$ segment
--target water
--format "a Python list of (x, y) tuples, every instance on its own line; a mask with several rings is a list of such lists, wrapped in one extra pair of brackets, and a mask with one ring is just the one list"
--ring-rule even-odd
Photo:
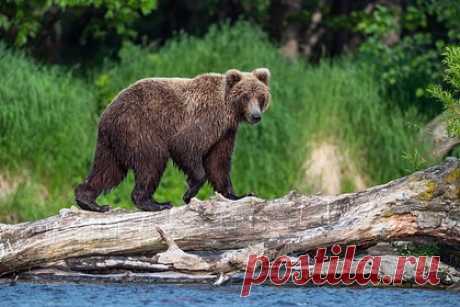
[(242, 305), (261, 306), (269, 305), (274, 306), (357, 306), (361, 307), (374, 306), (418, 306), (444, 306), (460, 306), (460, 293), (441, 291), (414, 289), (366, 288), (329, 288), (289, 287), (257, 286), (253, 287), (251, 295), (247, 298), (240, 298), (240, 286), (235, 285), (218, 287), (199, 285), (168, 285), (134, 284), (98, 285), (94, 284), (39, 284), (19, 283), (14, 286), (0, 285), (0, 306), (10, 307), (17, 306), (31, 306), (35, 307), (48, 306), (76, 306), (80, 307), (117, 306), (142, 307), (159, 305), (164, 306), (238, 306)]

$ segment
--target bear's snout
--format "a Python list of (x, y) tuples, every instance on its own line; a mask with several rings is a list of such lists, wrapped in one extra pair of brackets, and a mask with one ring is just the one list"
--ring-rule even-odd
[(248, 106), (247, 113), (247, 119), (249, 123), (254, 124), (258, 123), (261, 120), (262, 116), (262, 111), (258, 102), (256, 99), (252, 99), (254, 100), (251, 100)]
[(254, 124), (258, 123), (261, 119), (261, 114), (260, 112), (258, 113), (251, 113), (250, 116), (250, 121), (253, 125)]

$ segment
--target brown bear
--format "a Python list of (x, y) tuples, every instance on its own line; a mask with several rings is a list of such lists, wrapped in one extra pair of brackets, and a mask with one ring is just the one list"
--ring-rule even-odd
[(237, 197), (234, 193), (230, 177), (231, 157), (239, 124), (244, 121), (253, 124), (259, 122), (270, 101), (269, 83), (270, 73), (267, 68), (260, 68), (248, 73), (232, 69), (223, 75), (213, 73), (203, 74), (191, 79), (179, 78), (149, 78), (140, 80), (119, 93), (103, 113), (100, 120), (94, 160), (90, 174), (85, 181), (76, 188), (75, 194), (77, 203), (82, 209), (101, 212), (110, 211), (110, 206), (101, 206), (96, 203), (96, 199), (101, 193), (109, 190), (118, 185), (125, 177), (129, 169), (133, 170), (135, 177), (135, 186), (131, 196), (134, 203), (139, 210), (154, 211), (172, 208), (171, 203), (157, 203), (152, 198), (170, 157), (175, 165), (187, 175), (188, 188), (182, 199), (187, 203), (196, 195), (207, 179), (214, 189), (228, 199), (235, 200), (246, 196)]

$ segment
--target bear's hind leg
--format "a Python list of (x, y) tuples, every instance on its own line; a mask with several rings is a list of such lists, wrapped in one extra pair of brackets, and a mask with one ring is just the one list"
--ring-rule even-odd
[(138, 161), (138, 166), (134, 168), (135, 178), (135, 186), (131, 196), (132, 196), (132, 200), (137, 208), (143, 211), (159, 211), (172, 208), (172, 206), (169, 202), (164, 203), (160, 203), (153, 200), (152, 197), (160, 181), (162, 175), (166, 167), (168, 156), (164, 154), (160, 154), (157, 150), (156, 154), (154, 153), (148, 158), (143, 158)]
[(98, 143), (96, 149), (95, 157), (90, 175), (87, 178), (84, 183), (80, 184), (75, 191), (75, 198), (79, 207), (84, 210), (100, 212), (105, 212), (111, 210), (110, 206), (101, 206), (97, 204), (96, 200), (98, 196), (104, 192), (109, 190), (118, 185), (126, 176), (127, 170), (119, 164), (109, 147), (106, 146), (101, 143)]

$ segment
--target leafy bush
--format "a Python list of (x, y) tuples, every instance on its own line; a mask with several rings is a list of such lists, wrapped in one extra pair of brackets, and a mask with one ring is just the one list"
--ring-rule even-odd
[(446, 66), (444, 79), (451, 90), (442, 88), (440, 85), (432, 86), (429, 90), (431, 94), (442, 102), (447, 110), (448, 130), (451, 135), (460, 137), (460, 99), (459, 95), (460, 91), (460, 47), (447, 47), (444, 54), (445, 58), (443, 62)]
[(85, 14), (85, 9), (92, 9), (95, 11), (101, 11), (103, 18), (98, 18), (98, 14), (94, 13), (96, 18), (91, 18), (82, 32), (81, 40), (85, 40), (89, 37), (100, 38), (111, 32), (115, 32), (118, 36), (130, 38), (134, 37), (136, 33), (131, 26), (135, 20), (139, 18), (141, 14), (146, 14), (151, 12), (156, 6), (156, 0), (125, 1), (115, 0), (61, 0), (37, 1), (7, 0), (0, 3), (0, 29), (13, 36), (16, 45), (21, 46), (27, 43), (30, 38), (34, 38), (42, 30), (41, 28), (50, 20), (56, 19), (59, 14), (70, 13), (76, 16), (87, 18), (89, 14)]
[(365, 59), (374, 68), (377, 79), (381, 82), (383, 91), (396, 103), (401, 107), (406, 109), (414, 106), (428, 118), (440, 112), (440, 107), (425, 90), (428, 85), (441, 81), (440, 67), (440, 56), (446, 45), (460, 42), (460, 22), (458, 18), (460, 11), (460, 5), (451, 1), (432, 1), (410, 0), (402, 11), (390, 6), (378, 5), (372, 13), (360, 12), (354, 15), (357, 21), (356, 30), (366, 35), (366, 40), (360, 47), (360, 56)]

